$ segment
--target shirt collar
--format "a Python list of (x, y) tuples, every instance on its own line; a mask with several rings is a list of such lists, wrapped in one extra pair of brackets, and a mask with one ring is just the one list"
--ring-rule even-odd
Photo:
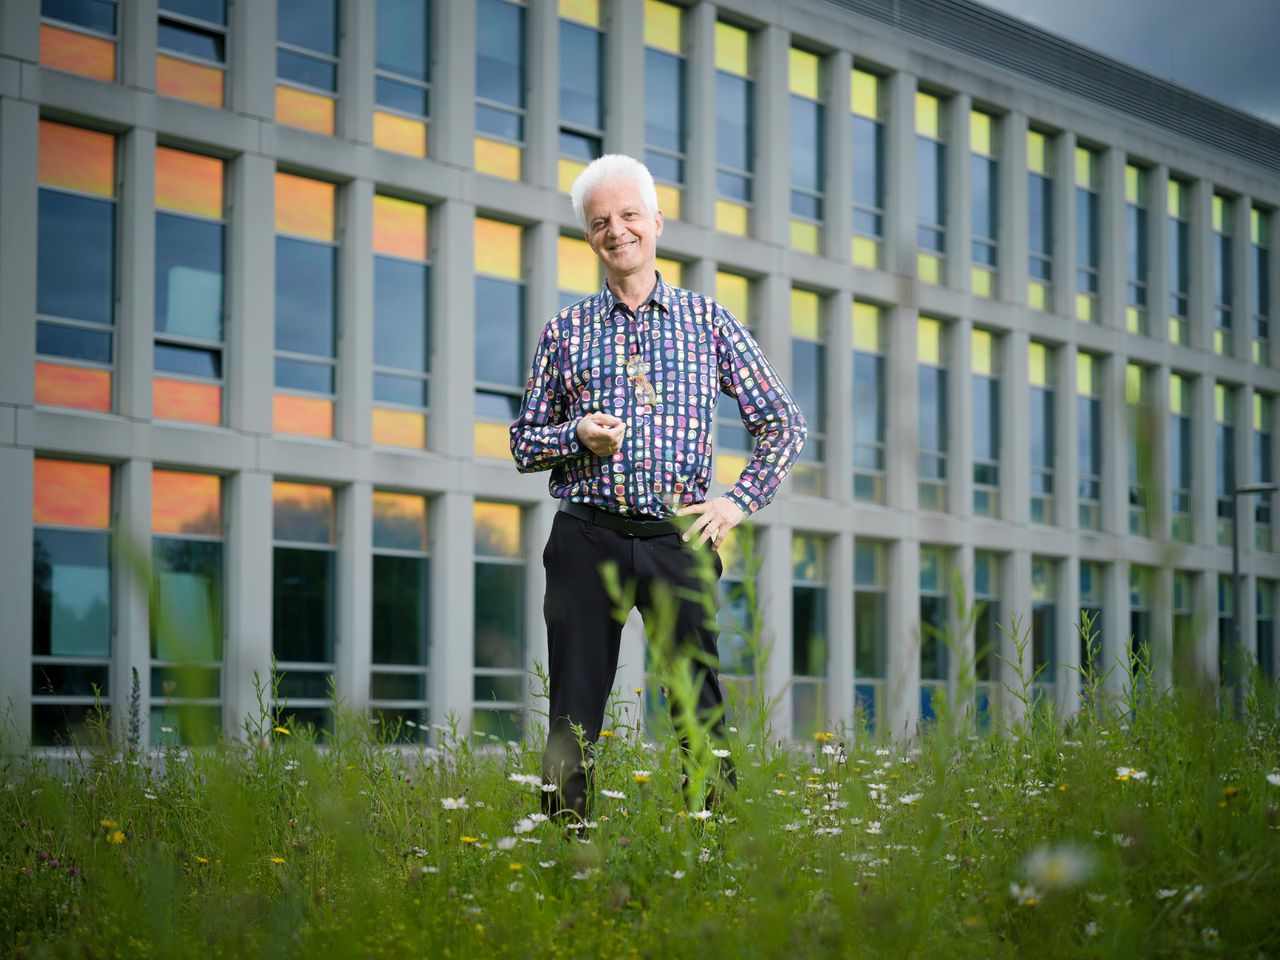
[[(656, 278), (655, 284), (643, 305), (655, 305), (665, 313), (670, 313), (670, 306), (674, 298), (673, 288), (668, 285), (663, 279), (660, 272), (655, 270)], [(600, 296), (602, 309), (605, 316), (610, 316), (614, 309), (622, 305), (613, 294), (606, 280), (603, 284)]]

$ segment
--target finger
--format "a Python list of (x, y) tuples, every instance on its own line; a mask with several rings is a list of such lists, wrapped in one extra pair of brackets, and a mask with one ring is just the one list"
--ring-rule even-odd
[(703, 514), (695, 521), (690, 526), (683, 535), (683, 541), (687, 542), (704, 530), (708, 522), (711, 519), (709, 514)]
[(604, 426), (612, 428), (620, 425), (624, 422), (617, 417), (612, 415), (602, 413), (597, 415), (597, 422)]
[(720, 535), (720, 529), (718, 521), (708, 517), (707, 522), (700, 535), (694, 547), (701, 548), (705, 543), (712, 542)]
[(703, 502), (699, 503), (690, 504), (676, 511), (676, 514), (680, 516), (688, 515), (701, 514), (707, 509), (707, 504)]

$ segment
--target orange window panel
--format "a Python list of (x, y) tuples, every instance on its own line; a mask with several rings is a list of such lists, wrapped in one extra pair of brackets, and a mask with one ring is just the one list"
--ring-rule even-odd
[(428, 140), (427, 124), (423, 121), (381, 111), (374, 111), (373, 141), (376, 148), (417, 157), (426, 157)]
[(111, 411), (112, 376), (109, 370), (68, 366), (60, 364), (37, 361), (35, 372), (35, 401), (39, 404), (68, 407), (104, 412)]
[(38, 178), (41, 185), (65, 188), (108, 197), (115, 195), (115, 140), (114, 135), (42, 119), (39, 126), (38, 163)]
[(522, 279), (521, 227), (513, 224), (481, 218), (475, 220), (475, 272), (515, 280)]
[(213, 425), (220, 425), (222, 421), (222, 389), (220, 385), (177, 380), (156, 376), (153, 380), (153, 418), (158, 419), (182, 421)]
[(428, 255), (428, 213), (426, 205), (383, 195), (375, 195), (373, 213), (374, 251), (378, 253), (418, 260), (426, 260)]
[(373, 491), (373, 545), (381, 548), (426, 551), (428, 546), (427, 508), (426, 498), (420, 495), (378, 491)]
[(600, 290), (600, 263), (591, 247), (583, 240), (570, 237), (560, 236), (558, 240), (558, 285), (561, 290), (588, 295)]
[(110, 469), (109, 465), (38, 458), (34, 461), (33, 521), (37, 525), (45, 524), (105, 529), (110, 526)]
[(335, 511), (334, 490), (329, 486), (281, 481), (274, 481), (273, 486), (273, 536), (277, 540), (326, 544), (334, 543)]
[(521, 511), (517, 505), (477, 501), (474, 505), (475, 543), (475, 555), (480, 556), (517, 558), (521, 557)]
[(67, 30), (48, 24), (41, 24), (39, 61), (42, 65), (113, 83), (116, 78), (116, 44), (112, 41)]
[(426, 448), (427, 430), (427, 419), (425, 414), (409, 411), (380, 408), (374, 408), (372, 415), (372, 439), (375, 444), (420, 449)]
[(475, 421), (474, 426), (474, 452), (476, 456), (510, 461), (511, 453), (509, 427), (507, 424), (482, 421)]
[(220, 536), (222, 531), (222, 519), (221, 478), (215, 475), (163, 470), (154, 470), (152, 474), (152, 533), (193, 534)]
[(218, 219), (224, 214), (224, 163), (219, 159), (159, 145), (156, 149), (156, 205), (164, 209)]
[(336, 188), (334, 184), (277, 171), (275, 181), (275, 219), (277, 232), (330, 241), (335, 238), (335, 220), (334, 211)]
[(335, 132), (335, 100), (330, 97), (281, 85), (276, 87), (276, 122), (332, 137)]
[(158, 53), (156, 71), (156, 90), (162, 95), (185, 100), (216, 108), (222, 108), (224, 104), (225, 72), (219, 68), (178, 59)]
[(276, 394), (273, 399), (273, 428), (276, 433), (327, 438), (333, 437), (334, 411), (333, 401), (327, 399), (281, 394)]
[(514, 145), (477, 137), (475, 141), (474, 165), (477, 172), (517, 181), (521, 179), (522, 149)]

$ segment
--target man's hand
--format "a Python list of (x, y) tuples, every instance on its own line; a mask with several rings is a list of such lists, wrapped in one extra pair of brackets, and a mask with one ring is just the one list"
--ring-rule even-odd
[(699, 547), (709, 540), (715, 549), (719, 549), (729, 531), (746, 517), (745, 512), (725, 496), (705, 502), (686, 506), (677, 511), (678, 516), (700, 514), (699, 519), (695, 521), (682, 537), (686, 543), (697, 536), (694, 546)]
[(605, 413), (595, 412), (582, 417), (577, 424), (576, 433), (580, 443), (597, 456), (611, 456), (620, 449), (625, 430), (625, 424), (621, 419)]

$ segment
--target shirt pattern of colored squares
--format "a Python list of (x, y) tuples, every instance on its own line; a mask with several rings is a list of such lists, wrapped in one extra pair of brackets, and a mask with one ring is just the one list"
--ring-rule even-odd
[(644, 0), (645, 82), (645, 162), (655, 179), (660, 209), (666, 219), (679, 219), (681, 215), (687, 128), (686, 77), (687, 65), (684, 53), (684, 25), (682, 8), (659, 0)]
[(334, 435), (337, 253), (335, 218), (336, 185), (280, 171), (275, 174), (276, 268), (275, 325), (275, 393), (273, 403), (273, 427), (276, 433), (329, 438)]
[(740, 236), (748, 235), (751, 228), (751, 207), (753, 199), (753, 175), (755, 82), (752, 74), (751, 37), (748, 31), (724, 22), (717, 22), (715, 30), (716, 192), (716, 229)]
[(227, 76), (226, 72), (227, 34), (226, 0), (159, 0), (156, 73), (156, 91), (161, 94), (214, 108), (222, 108), (225, 103)]
[(217, 425), (223, 422), (223, 391), (225, 270), (224, 162), (219, 159), (162, 146), (156, 148), (156, 236), (154, 376), (152, 386), (152, 413), (154, 418)]
[(278, 123), (329, 136), (334, 135), (336, 127), (336, 99), (338, 87), (338, 28), (339, 0), (278, 0), (276, 114)]
[(476, 171), (511, 180), (521, 180), (526, 116), (526, 10), (523, 4), (498, 0), (477, 0), (475, 5), (476, 21), (476, 101), (474, 161)]
[(604, 135), (604, 89), (605, 35), (602, 31), (601, 0), (559, 0), (559, 140), (558, 183), (561, 191), (568, 192), (574, 180), (590, 161), (601, 155)]
[[(540, 336), (519, 416), (510, 428), (510, 447), (521, 473), (551, 468), (551, 495), (620, 513), (666, 517), (681, 505), (704, 501), (711, 479), (712, 428), (717, 396), (722, 391), (737, 402), (743, 421), (757, 443), (751, 459), (727, 496), (749, 514), (769, 503), (801, 452), (807, 432), (803, 415), (746, 328), (713, 299), (669, 285), (660, 276), (651, 295), (634, 315), (615, 299), (608, 287), (561, 312), (547, 322)], [(600, 458), (581, 448), (575, 432), (577, 419), (596, 410), (617, 416), (629, 424), (621, 449), (611, 458)], [(642, 403), (636, 384), (642, 370), (657, 394), (657, 403)]]
[(107, 412), (113, 408), (113, 355), (116, 290), (117, 192), (116, 138), (110, 134), (41, 119), (38, 144), (37, 311), (35, 386), (35, 403)]
[(505, 459), (510, 456), (508, 427), (518, 414), (523, 383), (527, 374), (525, 340), (526, 283), (524, 277), (523, 228), (515, 224), (478, 217), (475, 222), (475, 405), (474, 450), (477, 456)]
[(111, 467), (105, 464), (36, 458), (33, 465), (33, 568), (31, 728), (33, 746), (65, 745), (84, 740), (86, 722), (91, 718), (96, 695), (108, 696), (113, 639), (114, 588), (111, 563), (113, 507)]
[(376, 148), (417, 157), (426, 157), (428, 153), (431, 81), (433, 3), (429, 0), (376, 0), (375, 17), (376, 42), (375, 93), (375, 108), (373, 120), (373, 141)]
[(373, 530), (372, 571), (372, 646), (370, 686), (370, 707), (386, 735), (407, 742), (422, 741), (428, 732), (429, 605), (429, 547), (427, 499), (423, 495), (376, 489), (372, 494)]
[(881, 265), (881, 250), (884, 233), (885, 175), (884, 159), (885, 139), (884, 81), (879, 75), (855, 68), (850, 75), (853, 148), (853, 237), (851, 245), (851, 259), (856, 266), (877, 270)]
[(39, 42), (39, 61), (41, 65), (107, 82), (115, 82), (117, 73), (118, 4), (113, 0), (95, 0), (77, 3), (66, 0), (42, 0)]
[(818, 55), (793, 47), (789, 49), (790, 191), (790, 241), (792, 248), (804, 252), (816, 254), (821, 250), (824, 213), (825, 165), (825, 130), (823, 96), (823, 64)]
[(374, 303), (374, 350), (372, 439), (375, 444), (421, 449), (427, 447), (431, 340), (430, 321), (429, 209), (425, 204), (380, 194), (373, 197)]

